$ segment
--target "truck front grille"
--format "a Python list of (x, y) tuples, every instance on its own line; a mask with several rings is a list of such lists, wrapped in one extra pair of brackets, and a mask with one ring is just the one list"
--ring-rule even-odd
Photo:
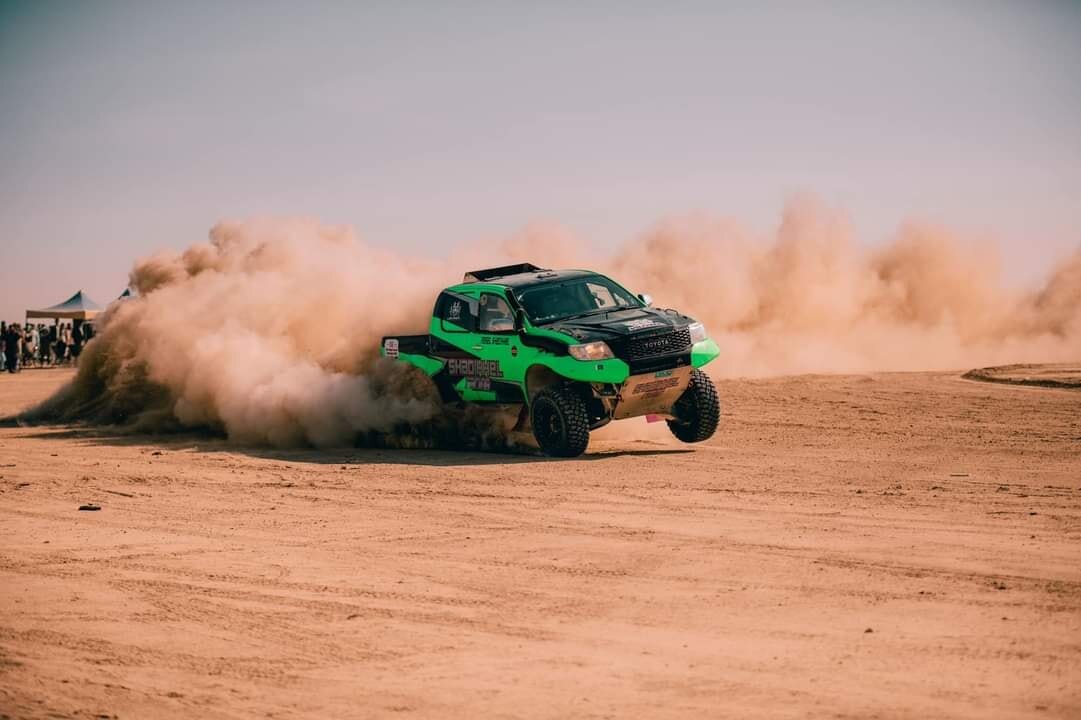
[(691, 342), (689, 329), (684, 328), (673, 331), (641, 338), (633, 337), (625, 342), (623, 356), (625, 360), (638, 360), (663, 355), (668, 355), (683, 352), (690, 352)]

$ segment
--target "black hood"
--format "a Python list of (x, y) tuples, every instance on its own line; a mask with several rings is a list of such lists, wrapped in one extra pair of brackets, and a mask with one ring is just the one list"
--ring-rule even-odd
[(621, 340), (633, 335), (652, 335), (685, 327), (695, 320), (674, 310), (653, 308), (635, 308), (593, 313), (588, 316), (553, 322), (543, 327), (547, 329), (563, 333), (575, 338), (580, 343), (599, 341)]

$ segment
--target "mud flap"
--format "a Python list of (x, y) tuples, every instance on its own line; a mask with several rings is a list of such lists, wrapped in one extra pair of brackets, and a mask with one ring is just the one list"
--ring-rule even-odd
[(632, 376), (621, 387), (616, 405), (612, 417), (617, 420), (644, 415), (655, 415), (671, 417), (671, 409), (689, 385), (692, 374), (692, 367), (685, 367)]

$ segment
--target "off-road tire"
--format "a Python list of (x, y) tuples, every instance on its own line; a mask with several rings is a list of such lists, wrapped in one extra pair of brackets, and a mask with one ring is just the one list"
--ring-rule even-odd
[(558, 457), (577, 457), (585, 451), (589, 441), (589, 418), (585, 403), (581, 396), (568, 387), (551, 387), (542, 391), (534, 398), (531, 408), (531, 420), (534, 436), (543, 452), (548, 455)]
[(668, 427), (676, 438), (686, 443), (701, 442), (710, 438), (716, 431), (720, 418), (720, 403), (716, 389), (708, 375), (696, 368), (692, 373), (691, 380), (687, 388), (673, 407), (673, 414), (677, 419), (667, 421)]

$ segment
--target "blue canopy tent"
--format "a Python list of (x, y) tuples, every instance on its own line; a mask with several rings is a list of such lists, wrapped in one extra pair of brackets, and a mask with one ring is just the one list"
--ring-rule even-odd
[(42, 309), (26, 311), (26, 318), (46, 318), (65, 319), (88, 320), (92, 319), (102, 311), (102, 307), (79, 290), (67, 300), (59, 304)]

